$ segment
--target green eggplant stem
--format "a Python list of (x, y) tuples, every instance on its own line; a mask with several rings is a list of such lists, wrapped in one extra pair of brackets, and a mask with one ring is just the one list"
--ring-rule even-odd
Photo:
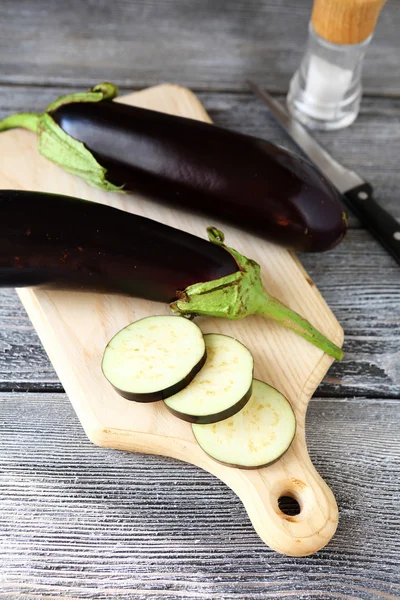
[(9, 116), (0, 121), (0, 132), (15, 128), (24, 128), (36, 133), (39, 152), (46, 158), (70, 173), (79, 176), (95, 187), (103, 190), (115, 192), (123, 192), (122, 187), (115, 185), (107, 179), (107, 170), (99, 164), (93, 154), (87, 149), (85, 145), (66, 134), (53, 118), (53, 113), (62, 106), (73, 103), (87, 102), (96, 103), (105, 100), (111, 100), (118, 95), (118, 88), (113, 84), (104, 82), (95, 86), (87, 92), (75, 93), (60, 97), (49, 105), (43, 113), (21, 113)]
[(279, 301), (268, 294), (264, 291), (261, 298), (260, 307), (256, 314), (273, 320), (296, 333), (329, 355), (340, 361), (343, 357), (343, 351), (337, 345), (332, 342), (321, 333), (308, 321)]
[(228, 318), (234, 320), (243, 318), (250, 315), (259, 315), (273, 320), (296, 333), (337, 360), (341, 360), (343, 356), (343, 351), (313, 326), (310, 322), (269, 294), (264, 287), (261, 279), (260, 266), (254, 261), (243, 256), (235, 250), (224, 245), (224, 233), (212, 227), (207, 230), (211, 242), (221, 246), (233, 256), (238, 266), (238, 271), (217, 280), (197, 283), (188, 287), (180, 294), (180, 298), (170, 305), (173, 311), (187, 316), (208, 316)]
[(23, 128), (37, 133), (40, 121), (42, 115), (39, 113), (16, 113), (18, 114), (11, 115), (0, 121), (0, 131), (4, 131), (15, 128)]

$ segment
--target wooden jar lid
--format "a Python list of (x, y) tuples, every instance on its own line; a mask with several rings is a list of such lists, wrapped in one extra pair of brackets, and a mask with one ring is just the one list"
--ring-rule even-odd
[(312, 24), (317, 34), (328, 41), (339, 44), (352, 44), (361, 43), (373, 33), (381, 10), (386, 0), (314, 0), (312, 16)]

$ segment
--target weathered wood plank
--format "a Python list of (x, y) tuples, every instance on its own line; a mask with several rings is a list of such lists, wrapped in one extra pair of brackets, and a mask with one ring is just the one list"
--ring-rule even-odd
[(397, 403), (373, 400), (347, 401), (311, 400), (307, 418), (307, 437), (312, 460), (335, 493), (340, 511), (339, 528), (331, 543), (316, 555), (299, 559), (284, 557), (269, 550), (256, 535), (239, 500), (224, 484), (197, 468), (169, 459), (96, 448), (86, 438), (66, 397), (61, 394), (1, 394), (0, 449), (2, 460), (0, 475), (0, 597), (80, 598), (158, 599), (165, 598), (239, 598), (254, 599), (294, 597), (306, 600), (317, 597), (357, 599), (398, 598), (400, 593), (398, 518), (399, 468), (398, 428), (400, 423)]
[[(341, 515), (338, 532), (329, 546), (316, 555), (303, 559), (284, 558), (268, 550), (255, 534), (240, 501), (222, 483), (194, 467), (164, 458), (129, 454), (96, 448), (88, 442), (64, 394), (0, 394), (0, 598), (153, 599), (245, 598), (249, 600), (287, 597), (367, 600), (400, 597), (398, 500), (399, 494), (398, 399), (400, 395), (400, 270), (364, 230), (353, 230), (335, 251), (321, 255), (301, 255), (301, 260), (344, 327), (346, 358), (342, 364), (334, 364), (310, 405), (307, 420), (307, 438), (313, 461), (336, 495)], [(180, 83), (196, 90), (227, 90), (247, 92), (245, 81), (250, 76), (272, 91), (284, 93), (302, 53), (312, 0), (239, 0), (189, 3), (183, 0), (94, 2), (90, 0), (55, 3), (48, 0), (6, 0), (0, 3), (0, 117), (18, 110), (40, 110), (59, 94), (111, 78), (127, 91), (166, 81)], [(344, 131), (316, 136), (337, 159), (374, 183), (379, 200), (400, 219), (398, 159), (400, 147), (399, 106), (400, 83), (399, 0), (388, 0), (365, 62), (363, 110), (355, 124)], [(63, 390), (14, 291), (0, 289), (0, 389)], [(260, 103), (249, 94), (205, 93), (199, 96), (216, 123), (292, 146)], [(331, 395), (342, 398), (354, 395), (360, 399), (332, 400)], [(351, 227), (360, 227), (354, 218)]]
[[(345, 360), (341, 363), (334, 363), (316, 394), (325, 396), (332, 395), (340, 397), (351, 395), (375, 397), (400, 397), (400, 350), (398, 341), (400, 337), (400, 271), (397, 265), (364, 230), (350, 230), (344, 241), (336, 249), (321, 255), (300, 255), (301, 260), (345, 330)], [(1, 289), (0, 294), (0, 390), (63, 390), (14, 290)]]
[[(253, 77), (274, 91), (286, 91), (291, 77), (298, 66), (305, 44), (312, 3), (308, 0), (230, 0), (229, 5), (223, 0), (211, 2), (188, 2), (184, 0), (148, 0), (101, 2), (74, 0), (67, 2), (55, 2), (51, 0), (5, 0), (0, 5), (0, 54), (2, 58), (0, 81), (9, 83), (82, 85), (112, 78), (118, 83), (130, 86), (144, 86), (169, 80), (198, 89), (229, 90), (244, 90), (246, 78)], [(400, 16), (397, 0), (389, 0), (382, 13), (365, 61), (364, 84), (366, 93), (400, 94), (400, 51), (398, 43)]]
[[(317, 133), (316, 137), (337, 160), (371, 182), (375, 188), (377, 199), (400, 220), (400, 216), (398, 158), (400, 154), (400, 129), (398, 125), (400, 110), (400, 99), (380, 98), (364, 98), (361, 112), (357, 120), (351, 127), (335, 133)], [(199, 93), (199, 97), (216, 124), (245, 133), (262, 137), (297, 151), (295, 146), (284, 132), (275, 122), (261, 102), (251, 94), (220, 94)], [(19, 87), (2, 85), (0, 89), (0, 119), (14, 112), (41, 111), (58, 96), (71, 91), (64, 87)], [(350, 214), (350, 226), (359, 227), (358, 220)], [(280, 101), (284, 101), (284, 96), (278, 96)], [(120, 93), (131, 91), (123, 88)], [(77, 91), (86, 88), (77, 86)]]

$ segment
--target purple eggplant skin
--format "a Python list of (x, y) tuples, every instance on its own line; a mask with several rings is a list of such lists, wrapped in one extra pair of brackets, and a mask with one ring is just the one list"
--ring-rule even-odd
[(71, 290), (121, 294), (167, 303), (177, 300), (177, 292), (195, 283), (214, 280), (237, 271), (238, 266), (232, 255), (223, 248), (198, 237), (154, 221), (103, 205), (66, 196), (28, 191), (0, 190), (0, 287), (41, 287), (46, 289)]
[(111, 101), (105, 100), (97, 103), (69, 103), (56, 109), (50, 114), (58, 125), (69, 135), (84, 144), (107, 171), (107, 180), (128, 190), (140, 192), (170, 205), (217, 218), (295, 251), (318, 252), (329, 250), (339, 243), (347, 231), (347, 218), (338, 193), (331, 183), (309, 162), (285, 149), (262, 139), (245, 135), (206, 123)]
[(239, 319), (256, 314), (272, 319), (290, 329), (330, 355), (341, 360), (343, 351), (297, 313), (270, 295), (262, 283), (259, 264), (223, 244), (223, 233), (214, 227), (208, 227), (209, 241), (154, 221), (104, 205), (66, 196), (28, 191), (0, 190), (0, 287), (41, 287), (47, 289), (88, 291), (93, 292), (126, 295), (170, 304), (173, 312), (189, 316), (208, 316)]

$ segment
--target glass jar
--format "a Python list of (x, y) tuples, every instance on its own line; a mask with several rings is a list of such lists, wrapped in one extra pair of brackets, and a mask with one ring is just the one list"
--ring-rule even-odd
[(287, 98), (288, 109), (297, 119), (311, 129), (333, 130), (342, 128), (351, 124), (358, 115), (362, 93), (361, 77), (364, 55), (372, 38), (372, 34), (362, 42), (357, 44), (337, 44), (328, 41), (318, 35), (310, 21), (307, 47), (301, 64), (291, 81)]

